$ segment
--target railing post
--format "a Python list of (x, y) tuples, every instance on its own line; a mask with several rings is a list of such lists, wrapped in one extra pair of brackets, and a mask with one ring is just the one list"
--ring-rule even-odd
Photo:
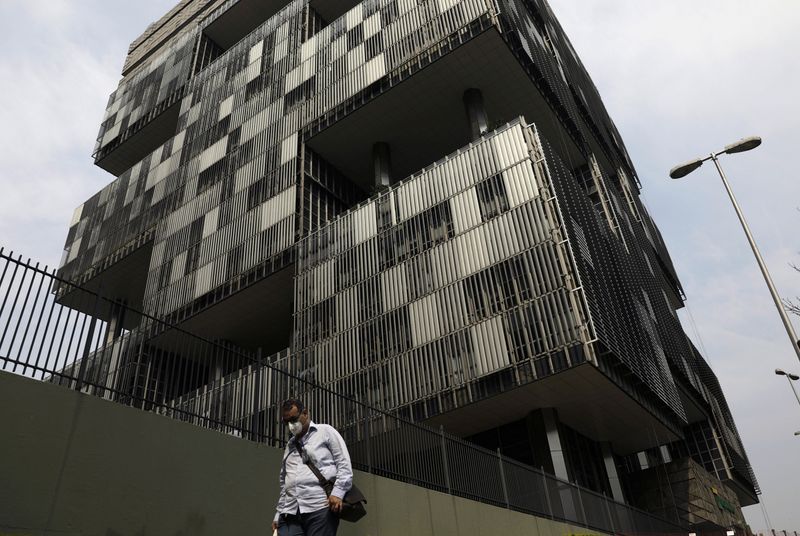
[(442, 425), (440, 425), (440, 433), (442, 453), (444, 473), (445, 473), (445, 480), (448, 493), (452, 495), (452, 489), (449, 471), (448, 458), (447, 459), (446, 439), (444, 433), (444, 429)]
[(604, 495), (604, 502), (606, 509), (609, 521), (609, 523), (612, 534), (616, 534), (616, 529), (611, 509), (609, 503), (609, 499), (607, 495)]
[(93, 338), (97, 320), (98, 305), (101, 298), (101, 294), (103, 287), (103, 280), (100, 279), (98, 289), (94, 296), (95, 296), (89, 329), (84, 348), (75, 388), (76, 391), (80, 392), (82, 388), (87, 365), (88, 357), (91, 351), (92, 341)]
[[(35, 311), (41, 294), (42, 285), (45, 278), (43, 275), (39, 280), (39, 284), (35, 292), (34, 301), (31, 314), (28, 319), (25, 330), (22, 337), (21, 346), (19, 353), (19, 357), (11, 371), (15, 373), (18, 364), (22, 362), (22, 354), (25, 341), (27, 337), (31, 322), (33, 318), (33, 311)], [(39, 313), (33, 338), (34, 338), (29, 347), (28, 356), (24, 361), (23, 375), (27, 372), (28, 365), (30, 360), (31, 352), (35, 343), (35, 339), (41, 320), (43, 313), (44, 305), (42, 309)], [(31, 283), (31, 288), (36, 277), (35, 271)], [(11, 354), (11, 346), (9, 346), (9, 357)], [(37, 269), (39, 265), (38, 262), (36, 265)], [(12, 347), (13, 345), (13, 337), (12, 339)], [(47, 268), (45, 267), (45, 273)]]
[(582, 516), (583, 516), (583, 523), (588, 526), (588, 522), (583, 502), (583, 489), (577, 485), (575, 488), (577, 490), (578, 500)]
[(509, 498), (506, 479), (504, 469), (502, 455), (500, 449), (501, 448), (497, 448), (497, 456), (499, 467), (501, 481), (506, 508), (510, 508)]
[(371, 442), (371, 428), (370, 424), (371, 420), (371, 413), (368, 408), (365, 413), (364, 430), (365, 435), (366, 453), (368, 472), (372, 474), (372, 465)]
[(262, 386), (261, 378), (263, 366), (262, 348), (258, 348), (256, 355), (256, 364), (253, 372), (255, 385), (254, 385), (252, 417), (251, 424), (251, 438), (260, 443), (262, 435), (260, 424), (261, 419), (260, 414)]
[(546, 475), (543, 469), (541, 471), (543, 486), (543, 488), (549, 515), (552, 520), (554, 518), (553, 513), (552, 506), (549, 494), (548, 484)]
[[(6, 324), (2, 334), (0, 337), (0, 348), (2, 346), (9, 327), (11, 324), (11, 319), (16, 307), (17, 302), (23, 285), (24, 277), (24, 272), (21, 280), (16, 290), (15, 296), (10, 309), (8, 323)], [(8, 290), (4, 296), (2, 305), (0, 305), (0, 313), (2, 313), (4, 309), (8, 298), (11, 294), (12, 289), (16, 276), (17, 270), (22, 263), (20, 254), (19, 260), (15, 261), (11, 259), (15, 264), (15, 266), (11, 276), (11, 282), (9, 283)], [(10, 350), (7, 355), (10, 357)]]

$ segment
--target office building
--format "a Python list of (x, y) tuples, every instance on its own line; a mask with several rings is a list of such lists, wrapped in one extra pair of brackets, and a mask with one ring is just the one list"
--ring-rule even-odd
[[(144, 312), (249, 353), (358, 400), (449, 431), (558, 476), (696, 528), (743, 526), (740, 506), (757, 503), (757, 485), (718, 380), (683, 331), (675, 312), (685, 299), (662, 236), (639, 198), (640, 180), (600, 96), (545, 0), (225, 0), (183, 0), (131, 45), (118, 90), (111, 95), (95, 149), (95, 163), (118, 178), (75, 210), (60, 274)], [(179, 386), (148, 383), (177, 397), (234, 371), (209, 365), (207, 377)], [(111, 310), (103, 311), (112, 337), (138, 328), (137, 319)], [(106, 365), (112, 372), (133, 362)]]

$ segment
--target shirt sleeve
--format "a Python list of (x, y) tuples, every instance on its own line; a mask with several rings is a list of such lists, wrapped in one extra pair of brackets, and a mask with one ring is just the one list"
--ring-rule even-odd
[(286, 449), (281, 465), (281, 469), (279, 475), (279, 479), (280, 489), (279, 498), (276, 507), (276, 513), (273, 520), (277, 523), (279, 520), (280, 515), (285, 503), (285, 487), (286, 465), (286, 460), (288, 456), (288, 443)]
[(344, 440), (337, 430), (332, 427), (328, 427), (328, 447), (336, 466), (336, 480), (331, 495), (335, 496), (341, 499), (349, 491), (352, 486), (353, 474), (350, 457)]

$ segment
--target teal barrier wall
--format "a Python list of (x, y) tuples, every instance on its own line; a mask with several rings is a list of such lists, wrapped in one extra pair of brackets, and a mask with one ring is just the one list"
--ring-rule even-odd
[[(0, 372), (0, 535), (109, 536), (271, 535), (270, 525), (278, 492), (277, 477), (282, 451), (52, 385)], [(559, 536), (590, 533), (587, 529), (498, 508), (357, 471), (356, 480), (369, 499), (368, 516), (356, 524), (341, 524), (340, 536), (492, 535)]]

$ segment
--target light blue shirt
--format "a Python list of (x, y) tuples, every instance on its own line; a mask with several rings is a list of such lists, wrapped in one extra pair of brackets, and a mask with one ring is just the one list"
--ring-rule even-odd
[[(329, 506), (327, 497), (318, 479), (303, 461), (295, 447), (296, 438), (292, 437), (285, 448), (280, 476), (281, 489), (274, 519), (277, 523), (280, 514), (293, 514), (314, 512)], [(312, 420), (306, 433), (300, 441), (308, 456), (327, 480), (336, 479), (332, 492), (334, 496), (342, 498), (352, 486), (353, 473), (349, 454), (344, 440), (334, 427), (324, 424), (316, 424)]]

